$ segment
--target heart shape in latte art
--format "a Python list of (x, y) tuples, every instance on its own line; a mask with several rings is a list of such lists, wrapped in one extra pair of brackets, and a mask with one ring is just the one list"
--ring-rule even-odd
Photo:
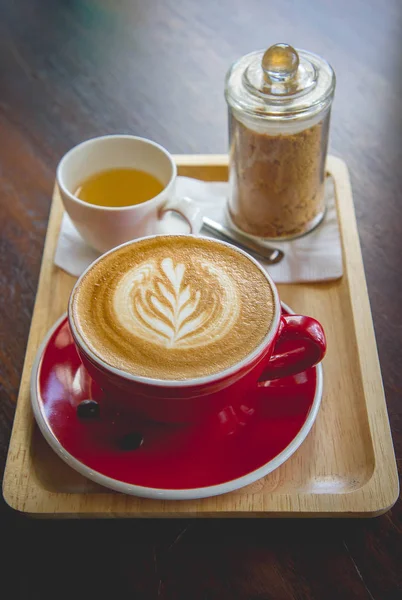
[(124, 329), (140, 338), (166, 348), (193, 348), (207, 345), (220, 339), (227, 335), (237, 322), (241, 305), (241, 301), (236, 282), (226, 274), (222, 268), (205, 259), (192, 260), (191, 269), (196, 271), (197, 277), (188, 276), (186, 264), (179, 262), (175, 263), (172, 257), (167, 256), (161, 260), (148, 260), (127, 271), (122, 277), (116, 286), (113, 298), (113, 305), (116, 317)]

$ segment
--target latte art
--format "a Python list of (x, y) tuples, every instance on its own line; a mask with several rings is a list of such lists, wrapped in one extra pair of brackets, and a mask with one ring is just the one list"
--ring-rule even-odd
[[(183, 281), (186, 269), (185, 263), (175, 263), (172, 258), (166, 257), (159, 264), (154, 261), (141, 264), (126, 273), (122, 278), (114, 295), (113, 304), (117, 317), (123, 328), (140, 338), (167, 348), (193, 348), (209, 344), (211, 339), (217, 341), (222, 338), (232, 329), (238, 318), (240, 307), (240, 298), (233, 281), (225, 274), (224, 270), (207, 261), (200, 261), (197, 265), (199, 273), (199, 287), (192, 283), (185, 285)], [(201, 282), (212, 276), (214, 286), (202, 286)]]
[(269, 331), (273, 321), (275, 310), (274, 294), (270, 284), (264, 274), (254, 262), (234, 248), (209, 239), (190, 236), (156, 236), (125, 245), (107, 254), (94, 264), (77, 284), (70, 302), (70, 318), (76, 334), (82, 339), (88, 349), (106, 363), (128, 373), (154, 379), (175, 380), (192, 379), (223, 371), (241, 361), (257, 348)]

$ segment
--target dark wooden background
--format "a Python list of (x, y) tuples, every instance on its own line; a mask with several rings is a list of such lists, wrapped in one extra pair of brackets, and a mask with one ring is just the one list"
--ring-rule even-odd
[[(225, 153), (227, 142), (223, 79), (229, 64), (244, 53), (282, 40), (327, 57), (336, 71), (338, 84), (331, 129), (331, 150), (345, 159), (350, 167), (362, 247), (384, 381), (397, 458), (402, 461), (401, 261), (402, 257), (402, 4), (400, 0), (242, 0), (0, 0), (0, 461), (4, 467), (38, 277), (56, 164), (67, 149), (90, 136), (114, 132), (127, 132), (150, 137), (176, 153)], [(11, 511), (3, 502), (0, 511), (0, 595), (5, 598), (110, 598), (204, 600), (220, 599), (241, 600), (339, 599), (384, 600), (402, 598), (401, 501), (388, 514), (374, 520), (308, 521), (299, 520), (66, 522), (32, 521)]]

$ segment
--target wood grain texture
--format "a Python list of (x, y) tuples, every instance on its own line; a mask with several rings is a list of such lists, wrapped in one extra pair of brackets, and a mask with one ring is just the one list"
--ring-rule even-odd
[[(196, 501), (152, 501), (110, 493), (73, 472), (58, 459), (34, 429), (30, 403), (30, 373), (38, 348), (47, 332), (65, 311), (74, 279), (53, 264), (63, 210), (58, 190), (54, 195), (38, 288), (3, 485), (3, 496), (11, 507), (34, 516), (169, 517), (314, 516), (371, 516), (382, 514), (395, 503), (398, 493), (398, 482), (366, 288), (348, 173), (344, 161), (329, 156), (327, 169), (333, 178), (343, 247), (344, 276), (338, 281), (317, 284), (279, 286), (281, 298), (298, 311), (318, 318), (326, 331), (328, 350), (324, 363), (325, 390), (321, 407), (315, 426), (303, 445), (285, 464), (263, 479), (243, 489), (218, 497)], [(178, 173), (203, 180), (228, 180), (227, 156), (189, 156), (176, 157)]]
[[(35, 295), (57, 161), (68, 148), (87, 137), (112, 132), (126, 132), (149, 136), (177, 153), (226, 152), (226, 111), (222, 92), (224, 74), (230, 62), (244, 53), (277, 41), (286, 41), (324, 55), (335, 67), (338, 83), (331, 128), (331, 149), (344, 158), (350, 168), (359, 230), (388, 407), (399, 467), (402, 463), (400, 322), (402, 231), (402, 171), (401, 61), (402, 4), (397, 0), (317, 0), (249, 1), (135, 0), (20, 0), (16, 2), (0, 0), (0, 407), (0, 460), (4, 466)], [(115, 597), (128, 592), (134, 598), (255, 599), (392, 599), (401, 597), (401, 500), (388, 514), (371, 521), (304, 522), (286, 521), (231, 522), (88, 522), (66, 523), (29, 521), (1, 506), (2, 542), (7, 551), (0, 580), (2, 588), (12, 583), (15, 597), (54, 597), (55, 585), (62, 595)], [(38, 551), (38, 539), (47, 556), (43, 578), (43, 553)], [(72, 559), (78, 570), (65, 572)]]

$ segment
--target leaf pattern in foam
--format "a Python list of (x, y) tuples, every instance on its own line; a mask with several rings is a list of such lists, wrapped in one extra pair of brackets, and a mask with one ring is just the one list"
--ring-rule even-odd
[[(159, 264), (155, 261), (150, 261), (139, 266), (124, 275), (114, 295), (115, 312), (122, 325), (130, 332), (150, 342), (173, 349), (197, 347), (208, 344), (228, 333), (238, 317), (240, 306), (236, 287), (224, 270), (204, 260), (198, 263), (199, 273), (199, 289), (195, 289), (193, 276), (191, 283), (184, 283), (186, 267), (183, 263), (175, 263), (171, 257), (166, 257)], [(205, 275), (213, 276), (212, 285), (204, 285)], [(205, 307), (200, 312), (200, 305)]]

